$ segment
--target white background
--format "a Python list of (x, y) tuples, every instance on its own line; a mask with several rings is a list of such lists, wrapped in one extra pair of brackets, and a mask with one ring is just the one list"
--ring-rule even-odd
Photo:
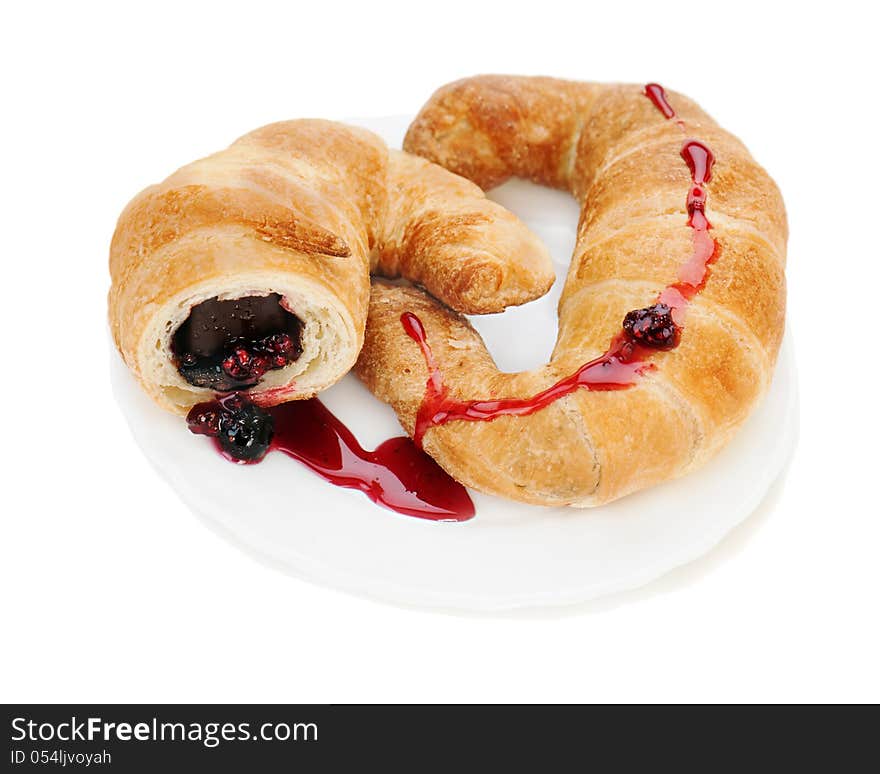
[[(877, 361), (880, 344), (877, 221), (877, 19), (868, 3), (796, 4), (746, 3), (471, 3), (264, 3), (18, 4), (3, 13), (0, 190), (4, 335), (0, 358), (3, 390), (0, 701), (787, 701), (880, 700), (878, 609), (880, 550), (878, 483)], [(158, 478), (135, 446), (109, 391), (105, 316), (107, 246), (119, 211), (138, 189), (265, 122), (303, 116), (341, 117), (414, 113), (434, 88), (452, 79), (485, 71), (554, 75), (589, 80), (658, 81), (692, 96), (743, 139), (781, 185), (790, 214), (789, 309), (801, 374), (801, 442), (789, 472), (763, 509), (706, 558), (644, 590), (559, 615), (469, 618), (393, 608), (303, 584), (258, 564), (205, 528)]]

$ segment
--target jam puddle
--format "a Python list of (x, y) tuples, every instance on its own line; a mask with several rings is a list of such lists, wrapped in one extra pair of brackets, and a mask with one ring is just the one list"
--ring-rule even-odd
[[(374, 502), (400, 514), (436, 521), (462, 522), (471, 519), (475, 513), (474, 505), (465, 487), (457, 482), (407, 437), (395, 437), (385, 441), (372, 451), (363, 448), (349, 429), (316, 398), (290, 402), (266, 409), (259, 409), (243, 397), (236, 395), (196, 405), (186, 419), (192, 432), (212, 436), (218, 449), (227, 459), (241, 463), (259, 462), (268, 451), (278, 451), (298, 461), (325, 480), (337, 486), (359, 490)], [(258, 426), (255, 451), (249, 448), (251, 427), (258, 423), (248, 420), (256, 411), (269, 426), (268, 434), (263, 426)], [(239, 435), (241, 425), (245, 430)]]
[[(678, 345), (687, 304), (704, 286), (709, 274), (709, 264), (716, 258), (716, 245), (709, 233), (711, 225), (705, 214), (707, 195), (705, 184), (710, 181), (714, 157), (712, 151), (698, 140), (689, 139), (682, 146), (680, 154), (690, 170), (692, 185), (687, 196), (688, 225), (693, 231), (693, 254), (679, 269), (678, 280), (664, 289), (651, 307), (630, 312), (624, 320), (622, 330), (612, 340), (604, 354), (582, 365), (578, 370), (531, 397), (462, 401), (450, 397), (441, 370), (434, 357), (422, 322), (414, 313), (404, 312), (401, 316), (401, 323), (407, 335), (419, 345), (429, 373), (425, 394), (417, 414), (414, 441), (419, 448), (428, 429), (453, 421), (491, 421), (501, 416), (525, 416), (536, 412), (581, 388), (593, 391), (626, 389), (635, 385), (643, 374), (656, 367), (650, 360), (656, 351), (673, 349)], [(646, 84), (644, 94), (667, 120), (674, 120), (682, 131), (686, 131), (685, 123), (677, 117), (662, 87), (657, 84)]]

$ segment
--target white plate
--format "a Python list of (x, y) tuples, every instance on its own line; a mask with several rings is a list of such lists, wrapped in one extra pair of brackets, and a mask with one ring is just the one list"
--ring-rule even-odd
[[(140, 448), (190, 507), (235, 544), (293, 575), (360, 595), (403, 604), (456, 610), (491, 611), (571, 605), (640, 586), (707, 552), (757, 507), (788, 461), (798, 436), (796, 374), (790, 337), (786, 333), (772, 388), (742, 430), (714, 461), (696, 473), (594, 510), (531, 507), (473, 493), (478, 516), (467, 523), (437, 523), (394, 514), (373, 504), (362, 493), (333, 487), (282, 454), (271, 454), (258, 466), (236, 466), (219, 457), (208, 440), (190, 434), (181, 419), (164, 413), (152, 404), (114, 353), (111, 370), (115, 393)], [(546, 298), (500, 315), (472, 318), (502, 369), (513, 371), (537, 366), (547, 360), (556, 334), (556, 305), (575, 237), (578, 208), (568, 195), (515, 181), (496, 189), (491, 196), (518, 214), (549, 245), (560, 279)], [(375, 400), (352, 374), (320, 396), (369, 449), (402, 431), (391, 409)], [(399, 117), (356, 121), (380, 134), (398, 148), (409, 119)]]

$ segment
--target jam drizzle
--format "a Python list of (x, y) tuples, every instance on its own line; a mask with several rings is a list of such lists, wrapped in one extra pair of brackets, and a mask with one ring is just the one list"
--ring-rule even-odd
[(675, 119), (675, 123), (683, 130), (685, 127), (684, 122), (676, 116), (675, 112), (668, 101), (664, 88), (660, 85), (656, 83), (649, 83), (644, 88), (643, 94), (648, 98), (667, 120)]
[[(414, 443), (420, 448), (427, 429), (453, 421), (491, 421), (501, 416), (525, 416), (536, 412), (580, 388), (597, 391), (625, 389), (634, 386), (642, 375), (656, 367), (650, 360), (657, 351), (677, 347), (687, 304), (704, 286), (709, 274), (708, 266), (715, 259), (716, 245), (709, 233), (711, 225), (705, 214), (707, 194), (705, 185), (710, 181), (715, 158), (711, 150), (699, 140), (689, 139), (683, 145), (680, 152), (691, 173), (692, 184), (687, 196), (688, 225), (693, 231), (693, 254), (679, 269), (678, 281), (668, 286), (660, 293), (653, 307), (628, 313), (622, 330), (614, 337), (605, 353), (581, 366), (578, 370), (531, 397), (463, 401), (450, 397), (440, 369), (432, 352), (423, 323), (413, 312), (403, 312), (400, 321), (407, 335), (419, 345), (429, 373), (425, 394), (417, 414), (414, 435)], [(649, 336), (636, 340), (634, 323), (650, 315), (673, 320), (673, 330), (664, 329), (664, 342)], [(676, 116), (661, 85), (652, 83), (645, 86), (644, 93), (667, 120), (673, 120), (685, 132), (685, 123)], [(652, 346), (644, 346), (646, 341), (654, 341)]]
[(443, 381), (442, 373), (434, 358), (422, 321), (412, 312), (403, 312), (401, 322), (407, 334), (420, 346), (429, 371), (426, 393), (418, 411), (413, 441), (420, 448), (425, 432), (431, 427), (455, 420), (478, 421), (489, 421), (503, 415), (524, 416), (537, 412), (581, 387), (596, 391), (624, 389), (633, 385), (644, 371), (652, 369), (654, 365), (645, 361), (647, 350), (621, 333), (614, 340), (606, 353), (580, 367), (577, 371), (536, 395), (526, 398), (510, 398), (491, 400), (459, 401), (449, 397), (447, 388)]
[(663, 115), (667, 119), (675, 118), (676, 115), (674, 110), (669, 103), (663, 87), (656, 83), (649, 83), (644, 88), (644, 93), (654, 105)]
[[(407, 437), (395, 437), (385, 441), (372, 451), (363, 448), (349, 429), (316, 398), (290, 402), (261, 410), (241, 394), (196, 405), (186, 418), (191, 432), (212, 437), (219, 452), (230, 461), (246, 464), (259, 462), (268, 451), (278, 451), (298, 461), (327, 481), (341, 487), (360, 490), (373, 501), (395, 512), (428, 520), (459, 522), (471, 519), (475, 513), (474, 505), (465, 487), (456, 481)], [(243, 447), (241, 438), (237, 438), (238, 446), (231, 448), (223, 431), (230, 426), (235, 430), (254, 426), (254, 413), (263, 415), (265, 419), (260, 431), (268, 424), (271, 435), (265, 440), (257, 439), (265, 448), (252, 451), (247, 443), (248, 457), (236, 456)]]

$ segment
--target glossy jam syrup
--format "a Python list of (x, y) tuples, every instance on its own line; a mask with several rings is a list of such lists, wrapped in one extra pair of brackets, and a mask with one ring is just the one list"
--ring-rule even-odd
[(236, 395), (197, 405), (189, 414), (188, 423), (192, 432), (214, 437), (218, 450), (227, 458), (237, 462), (259, 462), (263, 454), (247, 459), (233, 457), (218, 438), (218, 428), (222, 427), (221, 415), (228, 410), (230, 400), (234, 401), (233, 411), (241, 404), (267, 415), (274, 430), (266, 450), (281, 452), (300, 462), (325, 480), (338, 486), (360, 490), (375, 502), (398, 513), (435, 521), (466, 521), (474, 516), (474, 507), (466, 488), (453, 479), (407, 437), (396, 437), (385, 441), (373, 451), (364, 450), (349, 429), (317, 399), (294, 401), (265, 409), (257, 409), (242, 396)]
[(580, 388), (596, 391), (625, 389), (635, 384), (641, 374), (654, 367), (646, 361), (647, 350), (621, 334), (614, 341), (605, 354), (583, 365), (574, 373), (531, 397), (470, 401), (461, 401), (451, 398), (443, 381), (442, 373), (436, 363), (422, 321), (410, 311), (401, 314), (401, 322), (406, 332), (420, 346), (429, 371), (426, 393), (417, 416), (414, 440), (420, 446), (425, 433), (430, 427), (457, 420), (472, 421), (488, 421), (504, 415), (524, 416), (534, 413)]
[(385, 441), (373, 451), (364, 450), (349, 429), (318, 400), (314, 398), (306, 401), (294, 401), (269, 409), (275, 419), (275, 434), (271, 447), (298, 460), (325, 479), (338, 486), (359, 489), (372, 500), (396, 512), (431, 520), (464, 521), (474, 517), (474, 507), (465, 487), (453, 479), (407, 437), (396, 437)]
[(671, 107), (664, 89), (661, 85), (654, 83), (645, 85), (643, 93), (661, 113), (667, 120), (673, 120), (683, 131), (685, 128), (684, 121), (678, 118), (673, 108)]
[[(682, 325), (687, 304), (704, 286), (709, 274), (709, 265), (717, 258), (717, 245), (709, 233), (712, 226), (706, 215), (707, 192), (706, 183), (711, 181), (715, 157), (710, 148), (699, 140), (689, 139), (683, 143), (680, 153), (690, 172), (692, 185), (687, 193), (686, 206), (688, 217), (687, 225), (693, 229), (693, 251), (690, 257), (679, 269), (678, 281), (666, 287), (658, 297), (657, 302), (670, 306), (673, 311), (673, 318), (678, 325)], [(645, 88), (645, 94), (663, 115), (667, 119), (676, 118), (676, 113), (669, 103), (664, 90), (657, 84), (648, 84)], [(676, 123), (683, 132), (687, 129), (683, 121), (676, 119)]]
[[(402, 313), (401, 322), (405, 331), (420, 347), (429, 372), (424, 398), (417, 415), (414, 439), (419, 446), (428, 429), (452, 421), (490, 421), (503, 415), (524, 416), (534, 413), (578, 389), (599, 390), (626, 389), (636, 384), (641, 375), (655, 367), (649, 360), (660, 349), (671, 349), (678, 345), (686, 305), (705, 284), (711, 261), (715, 259), (716, 245), (709, 233), (711, 226), (705, 214), (707, 195), (705, 186), (711, 179), (714, 156), (706, 144), (691, 138), (681, 147), (681, 156), (690, 171), (692, 184), (687, 195), (688, 226), (693, 229), (693, 253), (680, 268), (677, 281), (663, 289), (654, 305), (664, 304), (669, 307), (674, 325), (668, 343), (660, 347), (649, 347), (637, 342), (624, 330), (617, 334), (603, 355), (584, 364), (572, 374), (532, 397), (463, 401), (451, 398), (429, 344), (423, 324), (414, 313)], [(685, 123), (678, 119), (661, 85), (652, 83), (645, 86), (644, 93), (667, 120), (675, 119), (678, 126), (685, 132)]]
[(649, 83), (644, 88), (644, 93), (648, 98), (663, 115), (666, 119), (671, 119), (675, 117), (675, 112), (668, 102), (665, 91), (661, 85), (654, 83)]
[(697, 140), (690, 139), (684, 143), (681, 150), (681, 155), (687, 164), (691, 174), (692, 180), (695, 186), (701, 186), (711, 180), (711, 173), (714, 162), (714, 156), (711, 150), (704, 144)]

